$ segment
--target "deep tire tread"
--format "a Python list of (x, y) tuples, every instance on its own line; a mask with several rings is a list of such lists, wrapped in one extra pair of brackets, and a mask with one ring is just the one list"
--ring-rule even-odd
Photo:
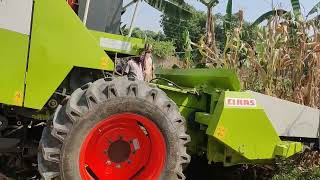
[[(39, 146), (41, 150), (38, 158), (39, 164), (39, 171), (44, 178), (50, 180), (59, 177), (59, 159), (56, 159), (56, 153), (52, 157), (52, 152), (60, 153), (59, 149), (61, 148), (65, 141), (74, 124), (81, 120), (81, 117), (100, 104), (104, 102), (109, 101), (113, 98), (120, 97), (135, 97), (150, 102), (155, 105), (164, 113), (169, 117), (173, 128), (169, 131), (174, 131), (178, 139), (176, 145), (179, 149), (177, 152), (179, 157), (175, 163), (175, 167), (166, 173), (165, 177), (169, 177), (172, 179), (184, 180), (183, 167), (190, 162), (191, 157), (187, 154), (185, 145), (190, 141), (190, 136), (186, 134), (185, 119), (180, 114), (177, 105), (171, 100), (167, 96), (163, 91), (154, 87), (151, 87), (146, 83), (138, 81), (130, 81), (125, 78), (113, 78), (111, 79), (100, 79), (93, 83), (90, 83), (76, 90), (71, 96), (66, 105), (62, 106), (59, 106), (55, 114), (52, 127), (45, 129)], [(163, 133), (168, 133), (167, 130)]]

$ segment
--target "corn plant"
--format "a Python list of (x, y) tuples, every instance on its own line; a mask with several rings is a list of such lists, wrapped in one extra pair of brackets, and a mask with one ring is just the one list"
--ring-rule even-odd
[[(250, 47), (250, 52), (248, 53), (251, 68), (248, 69), (250, 76), (246, 81), (251, 82), (246, 84), (247, 88), (258, 88), (254, 86), (259, 83), (258, 90), (266, 94), (293, 101), (298, 103), (307, 105), (313, 107), (320, 107), (320, 98), (319, 94), (320, 90), (320, 84), (319, 80), (320, 76), (320, 48), (319, 29), (315, 26), (315, 22), (300, 22), (281, 19), (279, 16), (275, 16), (270, 19), (267, 27), (260, 28), (257, 32), (259, 37), (255, 47)], [(290, 33), (293, 30), (290, 28), (294, 28), (294, 34)], [(254, 73), (258, 78), (252, 77)], [(312, 35), (309, 34), (313, 31)], [(294, 46), (291, 45), (295, 42)], [(292, 23), (295, 23), (293, 27)]]

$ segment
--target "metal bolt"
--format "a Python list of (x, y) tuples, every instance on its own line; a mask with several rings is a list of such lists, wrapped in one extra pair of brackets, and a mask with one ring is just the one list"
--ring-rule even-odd
[(121, 166), (122, 165), (118, 164), (117, 163), (116, 168), (121, 168)]
[(53, 99), (51, 99), (48, 104), (50, 108), (54, 108), (53, 109), (57, 107), (58, 105), (58, 104), (57, 100)]
[(100, 129), (98, 129), (99, 133), (101, 133), (103, 131)]
[(109, 159), (106, 163), (107, 165), (111, 165), (112, 163)]

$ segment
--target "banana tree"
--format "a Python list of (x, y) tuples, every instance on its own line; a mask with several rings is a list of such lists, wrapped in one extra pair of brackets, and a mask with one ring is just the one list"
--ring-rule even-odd
[(199, 1), (207, 7), (207, 14), (206, 37), (206, 45), (210, 48), (215, 49), (215, 45), (214, 26), (214, 22), (212, 12), (213, 7), (217, 5), (219, 2), (219, 0), (197, 0)]

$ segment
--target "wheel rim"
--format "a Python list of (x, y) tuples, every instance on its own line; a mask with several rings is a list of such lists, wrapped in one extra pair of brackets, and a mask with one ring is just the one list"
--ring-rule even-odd
[(153, 179), (157, 179), (160, 175), (164, 168), (166, 157), (166, 147), (164, 138), (161, 132), (156, 125), (150, 120), (140, 115), (127, 113), (114, 115), (101, 121), (90, 131), (81, 147), (79, 160), (80, 170), (80, 174), (83, 180), (100, 179), (115, 179), (119, 180), (136, 179), (142, 180)]

